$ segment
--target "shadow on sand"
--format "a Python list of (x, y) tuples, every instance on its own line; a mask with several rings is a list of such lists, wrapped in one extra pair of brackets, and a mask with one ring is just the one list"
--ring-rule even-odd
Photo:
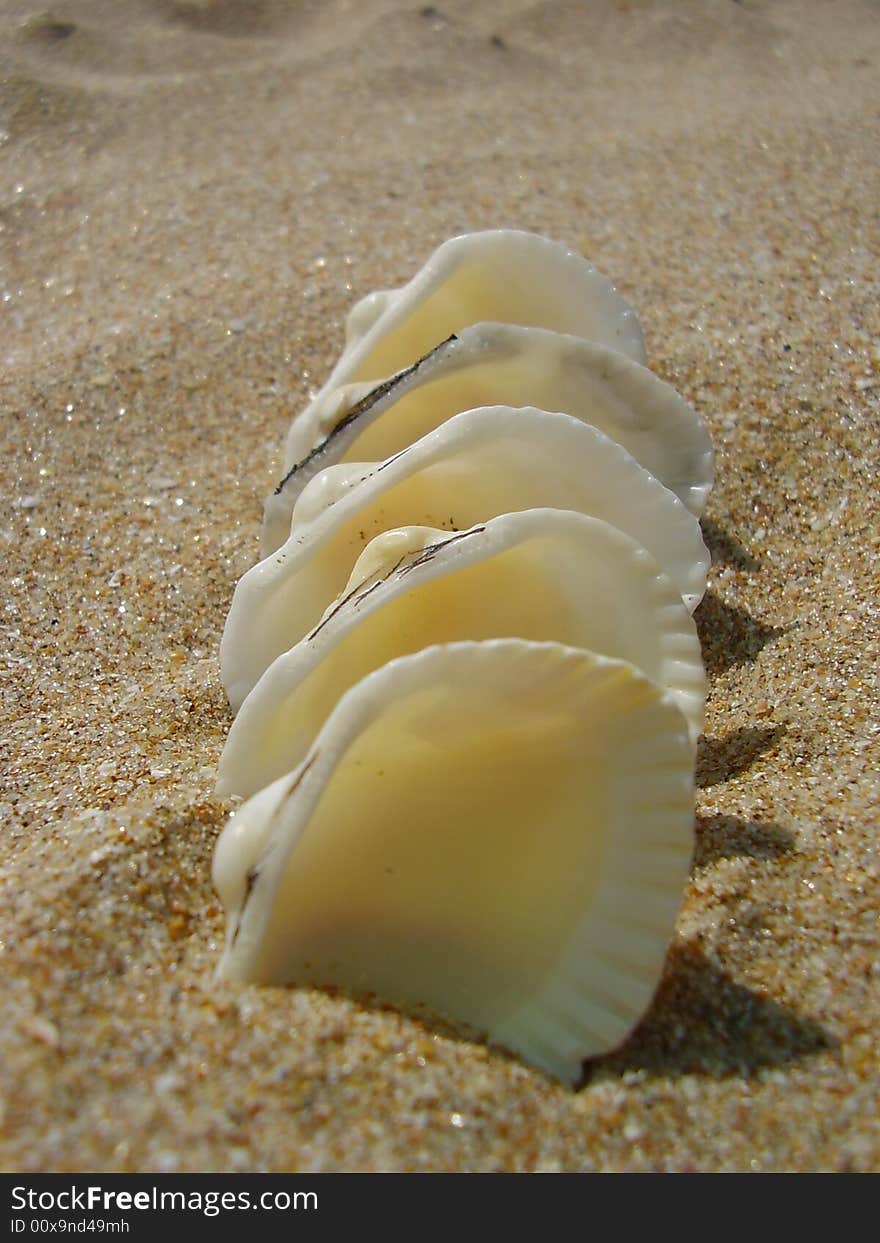
[(782, 826), (773, 823), (763, 824), (729, 815), (696, 816), (696, 840), (693, 865), (695, 871), (723, 858), (747, 857), (756, 859), (771, 860), (795, 851), (795, 837)]
[(785, 727), (780, 724), (766, 727), (751, 726), (741, 727), (722, 737), (703, 736), (699, 739), (697, 749), (695, 781), (699, 789), (711, 788), (746, 772), (758, 758), (772, 747), (785, 731)]
[(721, 1078), (736, 1075), (748, 1077), (761, 1068), (783, 1065), (836, 1047), (837, 1041), (818, 1023), (737, 983), (694, 946), (685, 944), (671, 948), (664, 975), (650, 1010), (626, 1044), (615, 1053), (585, 1064), (582, 1087), (598, 1076), (616, 1078), (629, 1070), (645, 1070), (664, 1077), (700, 1074)]
[(760, 570), (760, 563), (737, 538), (726, 531), (717, 522), (704, 517), (700, 523), (705, 544), (711, 554), (713, 565), (728, 565), (748, 571)]
[(785, 633), (785, 628), (772, 626), (758, 621), (744, 610), (724, 602), (714, 590), (709, 590), (694, 614), (708, 676), (715, 677), (731, 667), (754, 661), (767, 643)]

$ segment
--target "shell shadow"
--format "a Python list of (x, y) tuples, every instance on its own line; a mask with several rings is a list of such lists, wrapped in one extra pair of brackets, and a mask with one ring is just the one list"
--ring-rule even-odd
[(722, 737), (703, 736), (698, 740), (695, 781), (698, 788), (711, 788), (747, 771), (758, 757), (770, 749), (786, 730), (781, 724), (768, 727), (747, 726), (739, 728)]
[(698, 870), (722, 858), (745, 857), (768, 860), (793, 852), (796, 846), (793, 834), (781, 826), (773, 823), (763, 824), (728, 815), (696, 816), (696, 841), (692, 869)]
[(705, 544), (711, 554), (713, 565), (721, 564), (734, 566), (747, 571), (754, 571), (760, 569), (760, 563), (736, 537), (732, 535), (712, 519), (703, 517), (700, 523)]
[(691, 943), (671, 947), (664, 975), (650, 1010), (626, 1044), (615, 1053), (586, 1063), (579, 1088), (598, 1078), (620, 1078), (626, 1071), (643, 1070), (667, 1078), (699, 1073), (720, 1079), (736, 1075), (747, 1077), (766, 1067), (780, 1066), (838, 1047), (838, 1042), (822, 1025), (734, 981)]
[(711, 588), (706, 594), (694, 614), (696, 624), (708, 676), (714, 678), (729, 668), (755, 660), (766, 644), (786, 632), (784, 628), (767, 625), (756, 620), (746, 611), (723, 601)]

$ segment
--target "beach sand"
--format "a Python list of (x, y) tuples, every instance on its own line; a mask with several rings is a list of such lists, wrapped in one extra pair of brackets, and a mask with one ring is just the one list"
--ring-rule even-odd
[[(878, 272), (880, 9), (869, 1), (705, 0), (615, 2), (316, 0), (59, 0), (50, 12), (9, 0), (0, 19), (0, 357), (2, 361), (3, 769), (0, 840), (3, 1168), (25, 1171), (874, 1170), (880, 1168), (878, 748), (880, 294)], [(714, 557), (710, 590), (697, 615), (711, 681), (706, 732), (698, 754), (697, 853), (656, 1003), (623, 1049), (590, 1065), (577, 1092), (446, 1027), (316, 990), (217, 986), (212, 980), (225, 929), (209, 876), (213, 845), (231, 807), (212, 797), (216, 762), (231, 719), (218, 675), (218, 642), (235, 581), (256, 557), (262, 498), (275, 481), (288, 422), (330, 371), (354, 297), (407, 280), (442, 239), (464, 230), (504, 225), (539, 231), (576, 247), (612, 278), (641, 315), (652, 367), (684, 393), (713, 430), (718, 478), (703, 527)]]

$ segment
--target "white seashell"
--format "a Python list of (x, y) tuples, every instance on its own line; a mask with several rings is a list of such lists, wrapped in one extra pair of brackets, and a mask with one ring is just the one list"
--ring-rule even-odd
[(678, 500), (622, 448), (598, 430), (567, 415), (499, 406), (460, 413), (390, 460), (371, 464), (346, 463), (324, 469), (309, 483), (296, 502), (290, 536), (285, 545), (247, 572), (237, 585), (220, 648), (222, 679), (235, 711), (271, 662), (303, 637), (320, 618), (325, 608), (344, 588), (365, 542), (384, 529), (413, 525), (466, 529), (505, 513), (543, 507), (573, 510), (602, 519), (642, 545), (666, 572), (692, 613), (704, 593), (709, 560), (697, 521)]
[(221, 646), (223, 679), (237, 714), (219, 765), (218, 793), (250, 796), (217, 842), (213, 877), (227, 911), (227, 943), (219, 974), (231, 979), (331, 985), (424, 1007), (469, 1025), (547, 1072), (575, 1082), (583, 1059), (620, 1044), (645, 1010), (655, 987), (687, 874), (693, 834), (693, 760), (704, 709), (705, 675), (691, 615), (704, 589), (708, 562), (697, 522), (712, 482), (712, 449), (706, 427), (680, 396), (645, 368), (643, 339), (633, 312), (605, 279), (577, 255), (536, 235), (500, 230), (456, 238), (440, 247), (406, 287), (372, 293), (351, 308), (343, 353), (326, 384), (289, 430), (283, 481), (264, 507), (263, 560), (238, 585)]
[(325, 387), (332, 388), (358, 380), (380, 380), (414, 363), (442, 340), (470, 324), (488, 320), (549, 328), (602, 343), (644, 363), (644, 340), (635, 313), (606, 278), (578, 253), (545, 237), (520, 230), (496, 229), (459, 235), (441, 244), (408, 283), (399, 289), (376, 292), (354, 305), (346, 326), (346, 345)]
[(351, 389), (327, 387), (293, 426), (289, 442), (288, 465), (293, 467), (265, 505), (262, 551), (266, 557), (287, 540), (294, 503), (306, 484), (325, 467), (345, 460), (378, 461), (396, 454), (461, 410), (504, 404), (566, 413), (605, 432), (680, 498), (689, 511), (699, 518), (712, 482), (712, 444), (703, 421), (671, 386), (634, 361), (602, 346), (556, 332), (497, 323), (471, 325), (429, 353), (414, 367), (377, 386), (358, 384)]
[(689, 867), (693, 836), (692, 750), (685, 722), (670, 698), (630, 666), (557, 645), (502, 641), (433, 647), (383, 666), (342, 695), (299, 767), (262, 791), (236, 813), (220, 837), (214, 860), (214, 882), (227, 911), (227, 945), (218, 972), (224, 979), (333, 986), (420, 1006), (461, 1022), (555, 1077), (576, 1083), (583, 1060), (619, 1045), (643, 1014), (656, 988)]
[(552, 640), (630, 662), (666, 690), (683, 711), (694, 741), (702, 727), (706, 683), (694, 624), (670, 581), (645, 549), (603, 521), (570, 511), (534, 509), (491, 518), (484, 524), (455, 535), (419, 526), (387, 531), (370, 542), (355, 565), (348, 586), (309, 635), (272, 663), (246, 698), (231, 728), (219, 765), (217, 794), (249, 796), (299, 763), (340, 696), (357, 681), (387, 661), (435, 643), (513, 637), (536, 641)]

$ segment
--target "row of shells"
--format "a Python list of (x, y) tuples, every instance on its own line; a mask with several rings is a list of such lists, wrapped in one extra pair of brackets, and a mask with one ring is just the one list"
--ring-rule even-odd
[(221, 644), (221, 673), (235, 716), (219, 765), (218, 794), (244, 798), (216, 844), (213, 878), (227, 913), (227, 940), (218, 973), (231, 980), (330, 986), (441, 1015), (566, 1082), (577, 1082), (584, 1060), (619, 1045), (644, 1013), (657, 986), (693, 852), (693, 750), (704, 719), (705, 677), (692, 614), (704, 591), (709, 560), (698, 523), (712, 480), (712, 448), (705, 425), (676, 391), (647, 369), (639, 321), (611, 284), (577, 253), (535, 234), (497, 229), (447, 240), (404, 288), (370, 294), (349, 313), (344, 349), (326, 384), (290, 428), (283, 479), (265, 504), (261, 560), (238, 582)]

